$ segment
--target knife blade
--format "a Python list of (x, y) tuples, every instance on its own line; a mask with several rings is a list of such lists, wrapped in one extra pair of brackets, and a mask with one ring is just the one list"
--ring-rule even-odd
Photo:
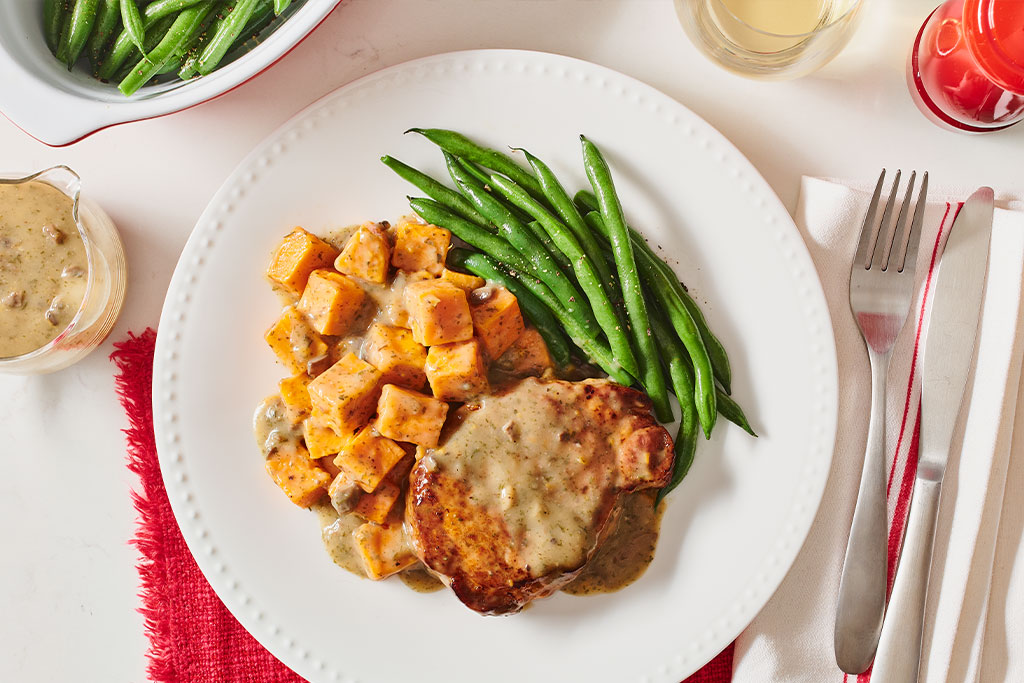
[(962, 408), (981, 315), (988, 264), (994, 206), (994, 192), (986, 187), (975, 192), (961, 208), (951, 229), (935, 280), (922, 366), (922, 390), (918, 466), (903, 546), (873, 668), (872, 683), (905, 683), (918, 681), (924, 615), (939, 496), (958, 415)]

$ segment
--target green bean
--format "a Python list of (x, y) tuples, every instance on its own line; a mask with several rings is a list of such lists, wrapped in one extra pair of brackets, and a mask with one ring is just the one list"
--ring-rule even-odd
[(273, 4), (274, 14), (279, 15), (286, 10), (289, 5), (291, 4), (291, 0), (274, 0)]
[(464, 269), (482, 278), (502, 285), (515, 296), (522, 311), (542, 336), (553, 359), (558, 367), (564, 367), (570, 363), (570, 343), (555, 317), (548, 308), (523, 285), (481, 254), (476, 254), (460, 248), (453, 248), (448, 255), (449, 265)]
[(409, 198), (409, 203), (414, 212), (429, 223), (443, 227), (451, 231), (456, 237), (493, 257), (512, 268), (526, 272), (530, 270), (530, 265), (526, 259), (507, 242), (500, 237), (488, 232), (476, 224), (457, 215), (435, 200), (419, 198)]
[(237, 0), (232, 11), (219, 21), (214, 29), (214, 34), (205, 47), (196, 64), (196, 70), (201, 75), (207, 75), (215, 69), (235, 40), (247, 24), (257, 5), (258, 0)]
[(464, 158), (507, 176), (528, 190), (537, 197), (543, 198), (543, 191), (537, 179), (506, 155), (498, 151), (480, 146), (465, 136), (455, 131), (434, 128), (428, 129), (412, 128), (405, 132), (414, 132), (424, 136), (439, 147), (457, 157)]
[[(640, 366), (641, 383), (653, 402), (656, 415), (661, 422), (671, 421), (672, 413), (651, 330), (632, 247), (610, 170), (600, 151), (592, 142), (581, 136), (585, 170), (598, 199), (602, 217), (608, 229), (625, 305), (631, 327), (633, 340), (636, 347), (636, 359)], [(711, 399), (713, 404), (713, 378)]]
[(512, 271), (492, 260), (486, 254), (478, 254), (473, 256), (489, 260), (491, 266), (506, 273), (509, 277), (513, 277), (525, 286), (540, 302), (546, 306), (559, 322), (570, 338), (586, 355), (590, 361), (602, 368), (613, 380), (627, 386), (632, 385), (633, 379), (621, 367), (609, 348), (603, 341), (595, 339), (583, 325), (577, 317), (566, 310), (543, 282), (526, 272), (520, 271)]
[(67, 0), (44, 0), (43, 11), (43, 21), (44, 37), (49, 48), (55, 56), (61, 42), (63, 29), (66, 22), (67, 14)]
[(582, 216), (566, 190), (552, 171), (544, 162), (524, 149), (519, 149), (524, 153), (540, 183), (545, 196), (555, 212), (568, 227), (578, 240), (583, 251), (589, 258), (597, 271), (606, 293), (614, 300), (618, 295), (618, 282), (613, 268), (609, 268), (604, 259), (600, 257), (602, 249), (589, 228), (585, 223)]
[(177, 15), (164, 37), (136, 67), (132, 72), (119, 83), (119, 89), (126, 95), (131, 95), (147, 82), (191, 41), (195, 39), (202, 25), (203, 20), (213, 7), (211, 1), (188, 8)]
[[(695, 369), (696, 377), (696, 387), (695, 400), (705, 434), (709, 437), (717, 415), (717, 395), (712, 367), (701, 337), (694, 321), (680, 299), (671, 288), (670, 279), (651, 260), (641, 256), (636, 260), (639, 270), (654, 299), (661, 302), (678, 337), (683, 344)], [(591, 212), (584, 218), (596, 233), (606, 238), (610, 244), (610, 232), (601, 217), (595, 212)], [(637, 250), (636, 254), (643, 254), (642, 250)]]
[[(178, 71), (178, 78), (185, 81), (197, 76), (196, 65), (200, 54), (212, 35), (209, 28), (222, 12), (227, 3), (235, 0), (221, 0), (206, 17), (195, 39), (182, 54), (182, 64)], [(264, 5), (270, 7), (270, 13), (272, 16), (272, 7), (269, 0), (264, 0)]]
[(496, 198), (478, 188), (474, 180), (458, 174), (458, 168), (453, 173), (460, 190), (481, 214), (498, 227), (498, 234), (506, 239), (530, 264), (529, 272), (547, 285), (570, 314), (577, 316), (588, 330), (596, 329), (596, 321), (587, 301), (533, 234)]
[(459, 178), (463, 178), (463, 182), (472, 183), (479, 189), (493, 196), (521, 222), (525, 224), (532, 218), (494, 193), (489, 184), (489, 176), (473, 163), (453, 155), (446, 151), (441, 150), (450, 176), (459, 187)]
[(751, 427), (748, 420), (739, 404), (730, 396), (723, 391), (719, 386), (717, 389), (717, 404), (719, 414), (754, 437), (758, 436), (756, 432)]
[(97, 72), (102, 59), (103, 51), (112, 38), (120, 20), (120, 0), (103, 0), (98, 10), (94, 29), (86, 44), (85, 50), (91, 62), (93, 73)]
[(381, 161), (399, 176), (415, 186), (441, 205), (480, 227), (492, 232), (496, 229), (478, 212), (472, 206), (462, 195), (414, 168), (390, 156), (382, 156)]
[(141, 14), (135, 0), (121, 0), (120, 7), (121, 18), (125, 29), (135, 46), (145, 55), (145, 49), (144, 45), (145, 41), (146, 29), (144, 26)]
[(567, 276), (572, 272), (572, 265), (568, 259), (554, 244), (550, 237), (538, 221), (531, 220), (524, 224), (542, 244), (546, 250), (562, 269)]
[[(728, 355), (723, 345), (710, 328), (700, 308), (682, 285), (672, 269), (653, 251), (641, 235), (629, 227), (630, 236), (640, 260), (649, 259), (671, 280), (672, 289), (683, 302), (700, 331), (701, 337), (708, 352), (717, 381), (721, 383), (727, 394), (731, 392), (731, 367)], [(593, 194), (584, 190), (575, 194), (575, 203), (584, 209), (591, 211), (597, 211), (597, 201)]]
[[(159, 39), (162, 39), (166, 30), (158, 30), (156, 23), (178, 13), (183, 10), (209, 0), (158, 0), (146, 6), (143, 12), (143, 25), (148, 38), (144, 44), (142, 52), (146, 52), (157, 44)], [(100, 59), (101, 63), (96, 75), (102, 80), (108, 81), (115, 77), (133, 54), (132, 50), (136, 48), (126, 28), (117, 37), (106, 54)]]
[(67, 65), (69, 70), (73, 67), (86, 43), (96, 19), (98, 0), (75, 0), (71, 13), (67, 17), (57, 54), (57, 58)]
[[(260, 43), (260, 32), (275, 19), (274, 6), (272, 0), (260, 0), (248, 23), (238, 36), (226, 55), (226, 59), (232, 59), (232, 55), (237, 51), (243, 50), (248, 52)], [(249, 41), (254, 41), (254, 45), (249, 45)]]
[[(573, 232), (529, 195), (525, 190), (507, 178), (495, 174), (490, 177), (492, 186), (507, 199), (528, 213), (539, 222), (559, 250), (569, 259), (581, 288), (588, 298), (597, 322), (607, 338), (615, 357), (626, 371), (637, 377), (640, 369), (633, 352), (625, 325), (619, 318), (612, 303), (606, 294), (594, 260), (587, 256)], [(671, 409), (668, 414), (671, 420)]]
[(674, 443), (675, 457), (672, 474), (669, 482), (657, 494), (655, 506), (683, 480), (692, 465), (695, 455), (699, 425), (699, 417), (693, 400), (695, 383), (692, 371), (680, 342), (670, 330), (661, 311), (654, 307), (651, 311), (651, 324), (658, 344), (664, 353), (662, 357), (669, 375), (671, 385), (679, 403), (681, 412), (679, 429)]

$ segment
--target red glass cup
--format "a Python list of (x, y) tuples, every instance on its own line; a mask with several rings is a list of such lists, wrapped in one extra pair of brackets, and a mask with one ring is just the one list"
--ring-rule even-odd
[(908, 60), (908, 85), (914, 101), (929, 119), (941, 126), (962, 132), (986, 132), (1004, 129), (1024, 118), (1024, 3), (1020, 0), (948, 0), (930, 15), (917, 35)]

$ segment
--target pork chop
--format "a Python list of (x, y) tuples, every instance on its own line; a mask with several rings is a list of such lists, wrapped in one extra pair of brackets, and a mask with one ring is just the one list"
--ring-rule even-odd
[(552, 594), (577, 575), (615, 524), (620, 496), (627, 492), (664, 485), (670, 477), (674, 459), (672, 439), (650, 414), (650, 402), (642, 393), (605, 380), (550, 381), (528, 378), (503, 392), (462, 406), (454, 415), (439, 447), (427, 450), (412, 470), (405, 516), (407, 535), (420, 561), (454, 590), (465, 605), (484, 614), (518, 613), (529, 601)]

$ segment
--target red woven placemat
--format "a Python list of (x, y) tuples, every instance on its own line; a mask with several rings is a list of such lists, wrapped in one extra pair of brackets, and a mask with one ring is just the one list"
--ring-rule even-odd
[[(138, 515), (137, 528), (133, 541), (142, 556), (139, 562), (141, 609), (150, 642), (148, 672), (150, 680), (162, 683), (300, 683), (304, 680), (272, 656), (237, 622), (220, 601), (200, 571), (185, 543), (172, 512), (160, 473), (154, 437), (151, 393), (153, 356), (156, 334), (151, 328), (139, 335), (130, 334), (127, 340), (116, 344), (111, 357), (118, 369), (116, 387), (129, 421), (127, 430), (128, 466), (140, 478), (140, 490), (131, 492)], [(731, 679), (733, 649), (731, 645), (685, 683), (728, 683)]]

